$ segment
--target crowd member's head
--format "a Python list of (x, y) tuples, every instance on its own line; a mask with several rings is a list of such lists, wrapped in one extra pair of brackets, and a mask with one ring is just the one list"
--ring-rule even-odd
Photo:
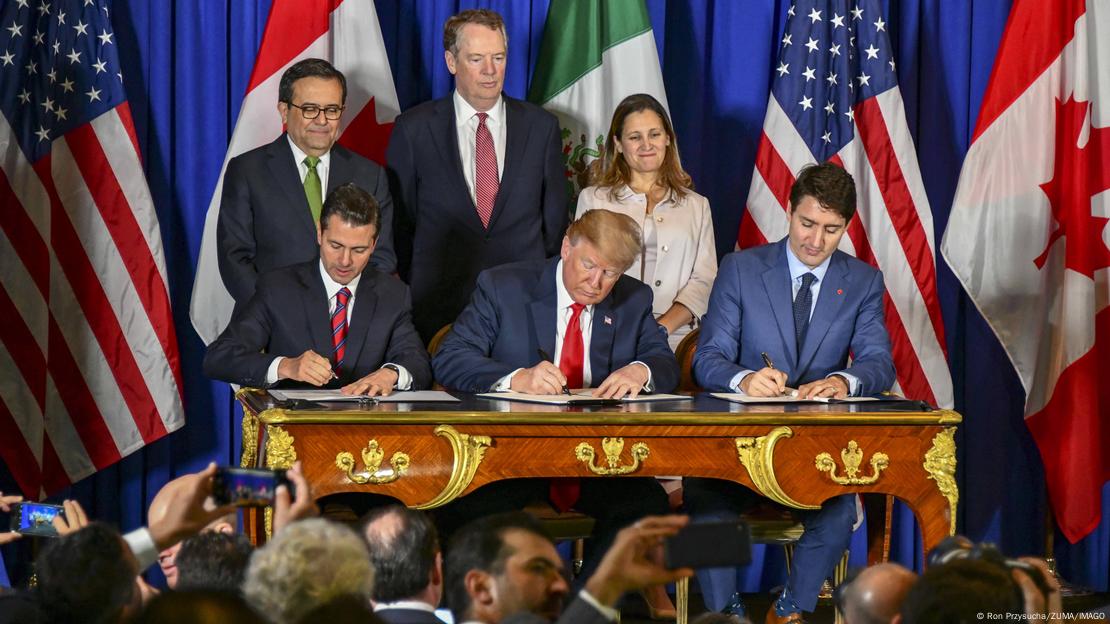
[(507, 55), (507, 36), (503, 19), (498, 13), (484, 9), (465, 10), (448, 19), (444, 27), (444, 56), (448, 69), (455, 77), (456, 88), (461, 97), (477, 111), (487, 111), (495, 105), (500, 97), (504, 81)]
[(318, 518), (312, 518), (294, 523), (286, 527), (252, 555), (243, 588), (248, 603), (276, 624), (293, 624), (314, 608), (324, 604), (341, 595), (350, 594), (369, 602), (375, 576), (366, 546), (361, 538), (347, 527)]
[(659, 101), (649, 94), (634, 94), (625, 98), (615, 109), (605, 143), (604, 154), (595, 163), (593, 184), (609, 188), (611, 195), (624, 185), (630, 184), (635, 176), (654, 181), (665, 189), (682, 195), (693, 186), (691, 177), (682, 169), (676, 137), (667, 112)]
[[(198, 486), (199, 482), (205, 478), (201, 474), (195, 473), (181, 476), (168, 482), (154, 497), (148, 510), (148, 524), (154, 525), (162, 522), (167, 516), (174, 501)], [(181, 546), (179, 542), (161, 551), (157, 560), (170, 588), (176, 588), (177, 581), (176, 555)], [(237, 524), (237, 518), (234, 512), (212, 521), (204, 530), (223, 533), (235, 533)], [(215, 508), (206, 500), (205, 508), (210, 510)]]
[(1021, 590), (1008, 569), (991, 562), (965, 559), (929, 567), (908, 592), (901, 606), (899, 621), (903, 624), (953, 624), (977, 621), (977, 616), (984, 613), (1020, 615), (1023, 611), (1023, 598)]
[(249, 540), (243, 535), (209, 531), (200, 533), (183, 541), (176, 556), (177, 580), (176, 590), (225, 590), (238, 591), (242, 583), (249, 560), (254, 549)]
[(277, 109), (285, 125), (288, 135), (296, 146), (308, 156), (320, 157), (330, 151), (338, 136), (340, 118), (344, 109), (347, 87), (344, 75), (326, 60), (315, 58), (306, 58), (292, 65), (283, 74), (280, 80)]
[(811, 268), (817, 267), (835, 251), (856, 209), (856, 191), (852, 176), (841, 167), (831, 163), (809, 165), (802, 169), (790, 191), (789, 202), (789, 246), (798, 259)]
[(152, 599), (137, 619), (133, 620), (133, 624), (265, 624), (265, 620), (249, 607), (239, 593), (211, 590), (183, 590), (166, 592)]
[(642, 247), (641, 232), (638, 224), (629, 216), (603, 209), (589, 210), (568, 227), (561, 249), (563, 285), (573, 300), (579, 304), (590, 305), (599, 303), (607, 297), (620, 277), (640, 255)]
[(893, 563), (882, 563), (863, 569), (836, 588), (837, 607), (843, 616), (845, 624), (889, 624), (897, 615), (905, 596), (917, 578), (913, 572), (900, 565)]
[(135, 580), (138, 573), (137, 563), (128, 546), (116, 531), (104, 524), (94, 522), (81, 529), (52, 541), (36, 558), (35, 566), (38, 583), (36, 590), (41, 605), (49, 621), (97, 624), (121, 621), (126, 614), (137, 612), (139, 605), (139, 596)]
[(459, 530), (451, 542), (446, 561), (446, 585), (447, 601), (456, 622), (474, 621), (495, 624), (513, 613), (530, 612), (552, 620), (558, 617), (569, 589), (563, 563), (552, 542), (535, 519), (523, 513), (515, 512), (489, 516), (473, 521)]
[(443, 591), (442, 556), (435, 527), (426, 513), (399, 505), (375, 509), (365, 522), (363, 534), (369, 546), (371, 562), (375, 570), (375, 582), (372, 599), (377, 603), (391, 603), (401, 601), (419, 601), (438, 607)]
[(369, 262), (375, 247), (381, 219), (379, 206), (374, 196), (352, 183), (346, 183), (329, 193), (322, 207), (318, 237), (321, 259), (328, 274), (337, 283), (346, 284), (362, 273)]

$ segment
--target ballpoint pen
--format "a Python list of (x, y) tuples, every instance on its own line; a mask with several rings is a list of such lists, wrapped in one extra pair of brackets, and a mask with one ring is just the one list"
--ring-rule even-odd
[[(554, 364), (553, 360), (547, 353), (544, 349), (538, 347), (537, 352), (541, 360), (551, 362)], [(566, 395), (570, 395), (571, 394), (567, 386), (564, 384), (562, 388), (562, 393)]]
[[(761, 352), (761, 356), (766, 367), (773, 370), (777, 370), (774, 365), (773, 362), (767, 352)], [(786, 387), (782, 392), (782, 396), (797, 396), (797, 390)]]

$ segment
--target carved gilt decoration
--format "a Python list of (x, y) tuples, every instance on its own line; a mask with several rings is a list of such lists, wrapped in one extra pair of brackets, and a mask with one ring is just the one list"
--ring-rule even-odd
[(266, 454), (266, 466), (271, 469), (290, 469), (297, 459), (293, 436), (279, 426), (271, 425), (267, 427)]
[(407, 470), (410, 464), (410, 457), (405, 453), (398, 451), (393, 453), (389, 463), (392, 469), (387, 474), (379, 475), (384, 454), (377, 439), (371, 439), (368, 444), (361, 452), (363, 463), (365, 467), (363, 471), (355, 472), (355, 461), (352, 453), (345, 451), (336, 454), (335, 464), (347, 477), (352, 483), (378, 485), (391, 483), (401, 477)]
[(471, 483), (484, 457), (486, 450), (493, 444), (490, 436), (459, 433), (452, 425), (438, 425), (434, 431), (435, 435), (446, 438), (452, 448), (453, 458), (452, 470), (448, 482), (442, 491), (428, 502), (414, 506), (418, 509), (429, 509), (441, 506), (457, 498)]
[(624, 439), (620, 437), (604, 437), (601, 443), (606, 459), (606, 466), (599, 466), (596, 462), (596, 452), (590, 443), (582, 442), (577, 445), (574, 451), (575, 457), (581, 462), (586, 464), (591, 472), (598, 475), (611, 476), (629, 474), (638, 470), (640, 466), (649, 456), (650, 450), (647, 444), (643, 442), (638, 442), (632, 445), (630, 452), (632, 460), (631, 464), (621, 465), (620, 463), (625, 444)]
[(869, 485), (874, 483), (879, 479), (881, 472), (889, 466), (890, 461), (887, 454), (880, 452), (873, 453), (870, 462), (873, 473), (869, 476), (860, 476), (859, 470), (864, 454), (855, 440), (850, 440), (846, 448), (842, 449), (840, 454), (845, 469), (843, 475), (837, 475), (837, 466), (830, 453), (824, 452), (817, 455), (815, 459), (815, 465), (817, 470), (828, 473), (831, 480), (839, 485)]
[(818, 509), (819, 505), (805, 505), (794, 500), (783, 491), (774, 472), (773, 462), (775, 446), (780, 439), (793, 437), (793, 432), (788, 426), (781, 426), (775, 428), (765, 436), (753, 437), (736, 437), (735, 444), (739, 459), (748, 471), (756, 488), (765, 496), (778, 503), (797, 509)]
[(958, 487), (955, 479), (956, 463), (956, 447), (954, 439), (955, 427), (949, 427), (934, 435), (932, 447), (926, 452), (923, 465), (924, 469), (929, 473), (931, 479), (935, 480), (939, 491), (948, 500), (950, 507), (950, 534), (954, 535), (956, 530), (956, 515), (959, 496)]

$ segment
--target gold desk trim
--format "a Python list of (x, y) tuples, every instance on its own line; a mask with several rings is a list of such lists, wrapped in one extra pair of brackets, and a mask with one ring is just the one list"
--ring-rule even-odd
[(354, 456), (351, 452), (343, 451), (336, 455), (335, 464), (340, 471), (345, 473), (346, 477), (353, 483), (360, 484), (382, 485), (392, 483), (401, 477), (407, 470), (411, 462), (410, 458), (406, 453), (399, 451), (392, 453), (389, 464), (392, 469), (389, 474), (378, 476), (384, 456), (379, 443), (376, 439), (371, 439), (361, 453), (364, 466), (364, 470), (356, 473)]
[(940, 493), (947, 499), (950, 507), (950, 534), (955, 536), (956, 530), (957, 507), (959, 498), (958, 486), (955, 479), (956, 463), (957, 465), (955, 437), (956, 427), (948, 427), (934, 436), (930, 450), (925, 453), (923, 467), (930, 474), (929, 478), (934, 480)]
[(453, 461), (451, 473), (447, 483), (442, 491), (432, 499), (422, 504), (414, 505), (415, 509), (430, 509), (441, 506), (459, 497), (471, 483), (484, 457), (486, 450), (493, 444), (490, 436), (459, 433), (454, 427), (447, 424), (441, 424), (434, 429), (435, 435), (446, 438), (451, 446), (453, 455)]
[(601, 466), (596, 463), (596, 451), (589, 442), (581, 442), (574, 448), (574, 454), (577, 460), (587, 465), (590, 471), (597, 475), (608, 476), (615, 476), (629, 474), (635, 472), (648, 457), (650, 453), (648, 445), (643, 442), (638, 442), (632, 445), (630, 452), (632, 463), (627, 465), (621, 465), (620, 460), (625, 446), (624, 437), (604, 437), (601, 442), (607, 466)]
[(873, 453), (870, 462), (872, 469), (872, 476), (859, 476), (859, 468), (862, 462), (863, 453), (856, 440), (850, 440), (847, 447), (842, 449), (840, 453), (845, 469), (845, 475), (836, 475), (837, 466), (830, 453), (826, 452), (818, 454), (815, 458), (815, 466), (818, 471), (827, 473), (832, 481), (840, 485), (871, 485), (878, 481), (882, 471), (888, 467), (890, 462), (888, 454), (880, 452)]
[(820, 505), (804, 505), (790, 498), (781, 487), (774, 472), (773, 461), (775, 447), (780, 439), (793, 437), (792, 428), (780, 425), (764, 436), (746, 436), (734, 438), (739, 460), (747, 470), (754, 484), (763, 495), (772, 500), (789, 507), (799, 509), (818, 509)]

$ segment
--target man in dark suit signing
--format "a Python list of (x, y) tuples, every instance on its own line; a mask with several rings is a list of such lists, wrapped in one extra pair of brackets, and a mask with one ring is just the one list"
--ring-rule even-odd
[(376, 199), (382, 224), (371, 261), (376, 268), (388, 274), (397, 271), (392, 232), (393, 212), (386, 173), (380, 166), (336, 144), (347, 92), (345, 76), (324, 59), (307, 58), (292, 65), (281, 76), (277, 108), (287, 131), (272, 142), (235, 157), (228, 164), (224, 179), (217, 229), (218, 261), (222, 280), (239, 308), (249, 299), (262, 272), (317, 258), (316, 228), (324, 198), (341, 185), (352, 182), (369, 191)]
[(550, 257), (556, 255), (567, 223), (566, 185), (557, 118), (534, 105), (502, 95), (506, 63), (507, 40), (502, 16), (488, 10), (467, 10), (449, 19), (444, 26), (445, 61), (457, 87), (452, 96), (418, 105), (397, 118), (387, 152), (393, 195), (397, 205), (397, 235), (402, 277), (413, 287), (415, 325), (426, 342), (464, 308), (481, 270), (509, 262)]
[(381, 217), (374, 197), (351, 183), (333, 190), (323, 205), (317, 232), (318, 258), (263, 274), (251, 299), (238, 309), (224, 332), (209, 346), (202, 365), (206, 376), (250, 387), (268, 387), (280, 382), (285, 386), (340, 386), (345, 393), (374, 395), (429, 387), (432, 378), (427, 354), (411, 322), (411, 306), (407, 287), (395, 278), (369, 266)]
[[(461, 313), (434, 358), (435, 377), (447, 388), (468, 392), (513, 391), (534, 394), (559, 394), (563, 388), (594, 388), (595, 397), (619, 398), (644, 392), (670, 392), (678, 385), (679, 367), (667, 343), (666, 330), (656, 322), (652, 312), (652, 289), (623, 273), (641, 253), (640, 227), (628, 216), (599, 208), (585, 214), (567, 229), (558, 258), (508, 264), (482, 272), (469, 306)], [(446, 534), (458, 520), (493, 511), (521, 508), (536, 499), (547, 497), (559, 510), (574, 509), (596, 518), (594, 538), (588, 546), (582, 574), (587, 575), (620, 528), (646, 515), (666, 513), (669, 508), (663, 488), (653, 478), (567, 480), (515, 480), (491, 484), (442, 509), (439, 517)]]

